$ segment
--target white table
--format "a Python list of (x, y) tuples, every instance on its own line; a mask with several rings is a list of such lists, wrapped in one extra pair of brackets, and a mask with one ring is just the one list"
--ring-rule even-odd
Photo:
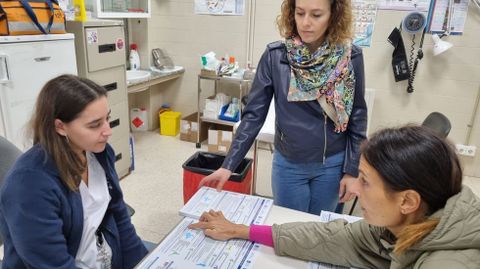
[[(274, 252), (274, 248), (262, 245), (258, 250), (257, 254), (254, 260), (253, 269), (263, 269), (267, 268), (284, 269), (309, 269), (308, 262), (284, 256), (277, 256)], [(288, 222), (303, 221), (320, 221), (320, 216), (310, 214), (273, 205), (265, 221), (265, 225), (271, 225), (275, 223), (279, 224)], [(146, 256), (138, 265), (142, 264), (143, 260), (148, 259), (150, 256)]]

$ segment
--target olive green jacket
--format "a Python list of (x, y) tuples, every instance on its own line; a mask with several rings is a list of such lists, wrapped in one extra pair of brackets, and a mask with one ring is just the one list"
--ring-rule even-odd
[(444, 208), (434, 213), (433, 217), (440, 218), (440, 222), (434, 230), (421, 241), (410, 248), (403, 254), (399, 256), (393, 255), (394, 241), (393, 235), (386, 229), (368, 225), (364, 220), (349, 224), (342, 220), (338, 220), (327, 223), (314, 222), (296, 223), (290, 223), (273, 226), (273, 238), (276, 255), (286, 255), (306, 260), (324, 262), (339, 265), (361, 268), (410, 268), (435, 269), (480, 268), (480, 199), (465, 185), (460, 193), (450, 198)]

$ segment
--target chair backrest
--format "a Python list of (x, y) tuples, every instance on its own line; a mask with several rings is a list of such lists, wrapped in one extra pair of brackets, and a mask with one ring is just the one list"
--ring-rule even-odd
[(433, 112), (428, 115), (424, 121), (423, 120), (422, 126), (426, 126), (434, 131), (439, 135), (445, 138), (447, 137), (451, 129), (451, 124), (449, 120), (446, 116), (441, 113), (437, 112)]
[[(0, 188), (3, 184), (5, 175), (13, 165), (16, 160), (22, 153), (16, 146), (3, 137), (0, 136)], [(1, 234), (0, 235), (0, 245), (3, 244), (3, 238)]]

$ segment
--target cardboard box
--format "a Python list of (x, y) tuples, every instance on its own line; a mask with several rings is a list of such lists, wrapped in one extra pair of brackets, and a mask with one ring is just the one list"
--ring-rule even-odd
[(233, 138), (232, 127), (219, 125), (216, 125), (208, 130), (208, 151), (214, 153), (226, 153), (229, 151)]
[(217, 72), (215, 70), (211, 70), (205, 69), (202, 68), (200, 74), (203, 76), (215, 78), (217, 77)]
[[(180, 140), (185, 141), (196, 143), (197, 141), (198, 129), (197, 116), (197, 112), (194, 113), (189, 115), (181, 119), (180, 124)], [(209, 124), (205, 123), (200, 120), (201, 128), (200, 138), (199, 142), (201, 142), (207, 139), (208, 134)]]

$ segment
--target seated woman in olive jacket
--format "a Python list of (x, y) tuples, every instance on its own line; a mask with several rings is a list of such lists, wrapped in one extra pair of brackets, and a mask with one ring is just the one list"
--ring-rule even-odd
[(277, 255), (287, 255), (301, 259), (362, 268), (449, 268), (480, 268), (480, 199), (467, 187), (462, 185), (462, 172), (458, 158), (452, 145), (444, 139), (439, 137), (425, 127), (406, 126), (400, 128), (386, 129), (378, 132), (367, 142), (363, 144), (359, 170), (361, 175), (353, 185), (354, 192), (358, 196), (363, 214), (364, 220), (349, 224), (342, 220), (325, 223), (314, 222), (302, 223), (291, 223), (269, 226), (248, 226), (232, 223), (225, 219), (221, 212), (210, 211), (203, 214), (199, 223), (193, 224), (189, 227), (204, 229), (205, 234), (215, 239), (226, 240), (233, 238), (246, 239), (273, 246)]

